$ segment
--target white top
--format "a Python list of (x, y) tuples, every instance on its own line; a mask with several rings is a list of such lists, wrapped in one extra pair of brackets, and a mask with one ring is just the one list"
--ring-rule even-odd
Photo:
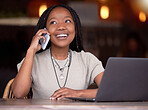
[[(94, 82), (94, 78), (99, 74), (104, 71), (101, 61), (100, 61), (92, 54), (88, 52), (80, 51), (82, 52), (71, 51), (71, 63), (68, 74), (67, 81), (65, 87), (66, 87), (77, 90), (85, 89), (89, 88), (87, 87)], [(32, 76), (33, 99), (34, 98), (38, 98), (49, 99), (49, 98), (56, 90), (60, 88), (58, 84), (52, 62), (49, 50), (48, 48), (47, 50), (35, 55), (33, 64), (32, 73), (31, 78)], [(61, 72), (60, 71), (54, 64), (58, 78), (61, 87), (62, 85), (62, 88), (65, 82), (68, 67), (65, 67), (64, 72), (63, 70), (64, 79), (61, 80), (59, 77)], [(22, 62), (17, 65), (18, 69), (19, 70), (23, 61), (22, 59)], [(60, 61), (57, 62), (60, 64)], [(63, 62), (65, 61), (61, 61), (61, 63)]]

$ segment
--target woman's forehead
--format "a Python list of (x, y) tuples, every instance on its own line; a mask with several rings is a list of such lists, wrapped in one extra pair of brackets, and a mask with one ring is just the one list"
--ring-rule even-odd
[(59, 14), (64, 14), (72, 17), (72, 16), (68, 9), (67, 9), (63, 7), (58, 7), (54, 8), (50, 13), (49, 16), (55, 16)]

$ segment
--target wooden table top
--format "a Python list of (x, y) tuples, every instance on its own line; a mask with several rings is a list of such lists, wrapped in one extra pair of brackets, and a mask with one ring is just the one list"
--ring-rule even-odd
[(23, 110), (148, 110), (148, 102), (82, 102), (66, 100), (62, 101), (53, 101), (46, 99), (0, 99), (0, 110), (18, 110), (22, 109)]

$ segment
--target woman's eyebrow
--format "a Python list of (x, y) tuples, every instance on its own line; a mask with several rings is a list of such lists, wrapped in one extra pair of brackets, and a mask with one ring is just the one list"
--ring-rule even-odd
[(72, 17), (70, 16), (66, 16), (63, 18), (71, 18), (72, 20)]
[[(56, 17), (53, 17), (48, 20), (49, 21), (50, 21), (54, 19), (56, 19)], [(70, 16), (66, 16), (63, 18), (69, 18), (74, 19)]]
[(56, 17), (53, 17), (49, 19), (49, 21), (53, 19), (56, 19)]

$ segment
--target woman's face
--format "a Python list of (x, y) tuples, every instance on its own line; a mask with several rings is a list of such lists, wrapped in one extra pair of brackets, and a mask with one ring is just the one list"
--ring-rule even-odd
[(57, 7), (53, 9), (50, 13), (47, 20), (46, 26), (48, 31), (49, 31), (51, 39), (50, 38), (51, 42), (51, 46), (64, 47), (70, 46), (69, 45), (73, 40), (75, 36), (75, 27), (74, 22), (72, 16), (69, 11), (65, 8), (61, 7)]

